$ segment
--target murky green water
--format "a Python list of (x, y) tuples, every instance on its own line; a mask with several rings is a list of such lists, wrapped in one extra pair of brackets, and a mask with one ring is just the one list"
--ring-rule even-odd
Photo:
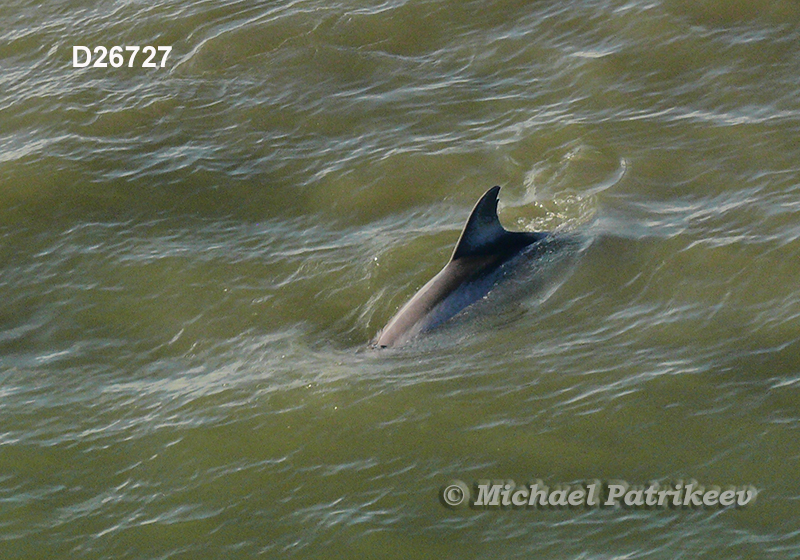
[[(9, 0), (0, 9), (0, 557), (5, 558), (502, 558), (631, 559), (800, 557), (800, 442), (800, 5), (796, 0), (459, 1), (86, 2)], [(570, 230), (587, 242), (569, 266), (514, 305), (480, 313), (402, 352), (365, 352), (366, 343), (404, 301), (445, 263), (473, 202), (493, 184), (502, 184), (500, 217), (509, 228)], [(439, 488), (453, 477), (470, 483), (483, 478), (562, 484), (620, 479), (636, 484), (694, 479), (705, 485), (754, 485), (758, 501), (743, 508), (448, 510), (439, 503)], [(164, 68), (72, 68), (73, 45), (173, 46)]]

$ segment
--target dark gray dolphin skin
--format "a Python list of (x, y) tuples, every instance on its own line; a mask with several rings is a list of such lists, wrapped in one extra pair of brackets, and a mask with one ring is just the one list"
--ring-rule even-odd
[(450, 260), (441, 271), (430, 280), (403, 306), (377, 335), (369, 345), (375, 348), (385, 348), (401, 345), (419, 335), (435, 328), (487, 294), (504, 275), (507, 263), (550, 235), (545, 232), (510, 232), (501, 225), (497, 213), (499, 186), (494, 186), (485, 193), (477, 203), (468, 219)]

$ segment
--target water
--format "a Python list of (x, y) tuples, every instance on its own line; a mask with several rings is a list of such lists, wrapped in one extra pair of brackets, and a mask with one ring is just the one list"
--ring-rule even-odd
[[(800, 353), (800, 4), (793, 0), (604, 1), (186, 2), (6, 1), (0, 11), (0, 453), (0, 555), (4, 558), (570, 558), (800, 558), (798, 456)], [(586, 248), (558, 280), (512, 307), (481, 313), (415, 346), (387, 354), (364, 351), (366, 343), (402, 303), (444, 264), (474, 201), (491, 185), (502, 184), (500, 219), (510, 228), (568, 230), (587, 238)], [(755, 485), (758, 501), (741, 509), (448, 510), (439, 503), (438, 489), (450, 479), (541, 479), (549, 485), (621, 478), (633, 484), (694, 479), (705, 485)], [(72, 68), (72, 45), (172, 45), (165, 68)]]

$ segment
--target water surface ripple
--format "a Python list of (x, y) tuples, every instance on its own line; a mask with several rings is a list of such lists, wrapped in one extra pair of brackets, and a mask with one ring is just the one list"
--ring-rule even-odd
[[(5, 558), (544, 558), (551, 559), (800, 558), (798, 459), (800, 444), (800, 4), (791, 0), (573, 0), (565, 1), (343, 0), (87, 2), (9, 0), (0, 12), (0, 488), (0, 557)], [(368, 352), (365, 344), (406, 299), (445, 263), (471, 206), (488, 187), (502, 184), (500, 217), (509, 228), (568, 231), (583, 242), (566, 266), (531, 270), (531, 289), (501, 306), (486, 305), (428, 340), (393, 353)], [(756, 503), (741, 509), (639, 509), (448, 510), (439, 503), (438, 489), (450, 479), (541, 479), (549, 484), (619, 479), (635, 484), (695, 479), (705, 485), (752, 485), (760, 490)], [(72, 46), (172, 45), (165, 68), (72, 68)]]

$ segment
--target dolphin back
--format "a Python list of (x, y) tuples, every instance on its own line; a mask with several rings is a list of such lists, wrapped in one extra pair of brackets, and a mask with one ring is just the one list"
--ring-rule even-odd
[(499, 186), (494, 186), (481, 197), (473, 209), (461, 233), (450, 260), (441, 271), (423, 286), (392, 318), (373, 340), (370, 346), (382, 348), (398, 345), (445, 322), (485, 295), (499, 279), (497, 272), (499, 268), (529, 246), (549, 236), (547, 232), (510, 232), (501, 225), (497, 213)]

